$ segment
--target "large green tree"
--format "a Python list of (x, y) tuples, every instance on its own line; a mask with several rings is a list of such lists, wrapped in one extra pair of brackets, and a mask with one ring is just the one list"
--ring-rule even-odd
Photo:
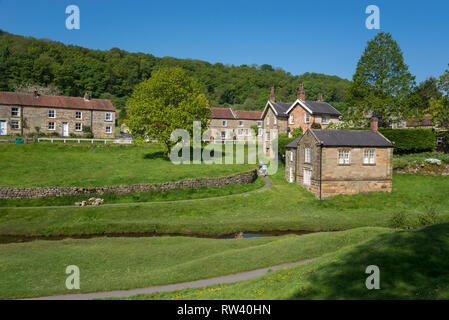
[(363, 54), (358, 62), (355, 74), (353, 76), (353, 80), (347, 92), (346, 98), (346, 102), (350, 107), (352, 114), (355, 118), (362, 119), (362, 116), (374, 112), (382, 117), (383, 123), (396, 120), (402, 117), (406, 117), (409, 112), (409, 98), (415, 85), (414, 78), (409, 71), (407, 66), (404, 62), (402, 51), (397, 43), (392, 37), (390, 33), (385, 33), (381, 32), (368, 42)]
[(433, 123), (437, 125), (442, 128), (449, 129), (449, 68), (441, 76), (438, 81), (438, 86), (445, 94), (438, 97), (431, 98), (429, 104), (429, 108), (425, 111), (432, 115)]
[(155, 139), (165, 147), (168, 157), (175, 143), (170, 138), (173, 131), (177, 129), (186, 129), (192, 138), (193, 132), (193, 121), (200, 121), (203, 128), (208, 126), (210, 108), (207, 107), (208, 101), (204, 95), (200, 92), (200, 88), (198, 82), (195, 78), (188, 76), (184, 70), (178, 67), (168, 67), (162, 68), (154, 72), (151, 78), (137, 85), (135, 89), (127, 103), (128, 117), (126, 122), (130, 129), (133, 136), (137, 139)]

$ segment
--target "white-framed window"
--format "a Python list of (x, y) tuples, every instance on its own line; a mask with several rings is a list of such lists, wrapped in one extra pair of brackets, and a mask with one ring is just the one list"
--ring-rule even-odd
[(11, 117), (20, 117), (20, 109), (16, 107), (12, 107), (11, 110)]
[(78, 111), (76, 111), (75, 114), (75, 119), (78, 120), (82, 120), (82, 112)]
[(437, 137), (436, 140), (436, 145), (437, 147), (441, 147), (443, 143), (443, 137)]
[(250, 129), (245, 129), (245, 132), (246, 136), (250, 136)]
[(262, 121), (257, 121), (257, 125), (258, 127), (262, 127)]
[(294, 124), (294, 116), (292, 113), (289, 117), (289, 124)]
[(263, 129), (262, 128), (258, 128), (258, 136), (262, 136), (263, 134)]
[(227, 126), (227, 121), (226, 120), (222, 120), (222, 126), (225, 127)]
[(289, 182), (292, 183), (293, 181), (293, 169), (294, 168), (290, 167), (289, 172)]
[(106, 126), (105, 129), (105, 133), (112, 133), (112, 127), (110, 126)]
[(270, 141), (270, 131), (266, 131), (266, 141)]
[(294, 153), (292, 150), (290, 153), (290, 160), (292, 163), (293, 159)]
[(239, 120), (238, 125), (240, 127), (244, 126), (243, 125), (243, 121), (241, 120)]
[(304, 151), (304, 162), (306, 163), (310, 163), (311, 161), (311, 150), (310, 146), (305, 146)]
[(270, 125), (270, 118), (271, 117), (267, 116), (267, 126)]
[(221, 139), (224, 140), (226, 139), (226, 131), (221, 131)]
[(330, 116), (328, 115), (323, 115), (322, 118), (322, 124), (328, 124), (330, 121)]
[(338, 164), (343, 165), (349, 165), (350, 163), (350, 150), (346, 150), (346, 149), (344, 150), (339, 150), (338, 153)]
[(375, 164), (375, 151), (372, 149), (366, 149), (364, 150), (363, 163), (366, 164)]
[(276, 125), (277, 123), (277, 119), (275, 116), (274, 119), (273, 124)]
[(108, 112), (106, 112), (105, 115), (105, 121), (112, 121), (112, 113)]
[(238, 136), (243, 136), (243, 129), (239, 128), (238, 131)]
[(311, 174), (312, 170), (309, 168), (304, 168), (303, 173), (303, 184), (309, 186), (311, 185)]
[(51, 121), (49, 123), (48, 121), (47, 129), (50, 130), (55, 130), (55, 122)]
[(10, 123), (11, 130), (19, 130), (20, 128), (20, 121), (18, 120), (11, 120)]
[(82, 123), (75, 123), (75, 131), (82, 131)]
[(56, 118), (56, 115), (55, 110), (51, 110), (53, 109), (49, 110), (48, 111), (48, 118)]
[(310, 114), (306, 112), (305, 114), (305, 118), (304, 121), (306, 124), (310, 123)]

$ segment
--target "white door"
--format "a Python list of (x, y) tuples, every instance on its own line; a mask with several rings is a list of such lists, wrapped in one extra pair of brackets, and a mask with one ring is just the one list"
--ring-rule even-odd
[(0, 121), (0, 135), (6, 135), (7, 133), (7, 122), (5, 121)]
[(68, 137), (69, 135), (68, 123), (63, 123), (62, 126), (62, 134), (64, 137)]
[(303, 183), (303, 184), (308, 186), (311, 185), (311, 170), (308, 168), (304, 168)]
[(289, 180), (291, 184), (293, 181), (293, 169), (294, 168), (290, 167), (290, 177)]

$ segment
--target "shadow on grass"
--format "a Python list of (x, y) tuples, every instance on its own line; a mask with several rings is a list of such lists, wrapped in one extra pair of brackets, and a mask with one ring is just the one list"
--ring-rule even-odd
[[(295, 291), (290, 299), (445, 299), (449, 298), (449, 224), (441, 224), (414, 231), (401, 231), (390, 234), (381, 235), (365, 243), (352, 248), (332, 258), (312, 273), (308, 278), (309, 283), (305, 289)], [(365, 283), (368, 276), (365, 272), (368, 265), (377, 265), (380, 270), (380, 290), (367, 290)]]

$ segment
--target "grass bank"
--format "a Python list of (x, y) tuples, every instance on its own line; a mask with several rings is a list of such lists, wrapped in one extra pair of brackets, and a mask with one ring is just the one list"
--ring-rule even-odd
[(57, 241), (38, 241), (0, 245), (0, 299), (30, 297), (56, 294), (75, 293), (65, 288), (65, 268), (69, 265), (77, 265), (80, 269), (81, 288), (78, 292), (92, 292), (134, 288), (190, 281), (241, 272), (283, 263), (297, 261), (317, 256), (334, 251), (346, 246), (364, 241), (380, 234), (392, 232), (388, 229), (378, 228), (363, 228), (341, 232), (309, 234), (302, 236), (290, 235), (278, 237), (269, 237), (225, 240), (176, 237), (125, 238), (68, 239)]

